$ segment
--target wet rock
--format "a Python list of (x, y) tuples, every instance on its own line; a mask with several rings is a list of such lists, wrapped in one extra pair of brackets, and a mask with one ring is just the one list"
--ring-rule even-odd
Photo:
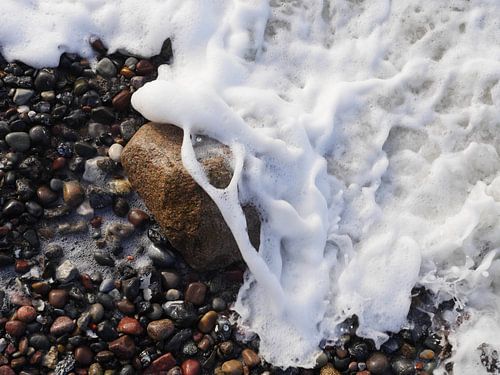
[(155, 341), (160, 341), (165, 339), (172, 335), (175, 329), (174, 325), (172, 321), (168, 319), (163, 319), (161, 320), (153, 321), (148, 324), (147, 329), (148, 336)]
[(14, 320), (12, 320), (5, 323), (5, 332), (11, 336), (16, 337), (20, 337), (24, 335), (26, 328), (26, 324), (20, 321)]
[(51, 90), (53, 89), (56, 82), (56, 78), (53, 72), (49, 70), (45, 69), (43, 69), (38, 72), (34, 82), (35, 88), (39, 91), (46, 91)]
[(115, 262), (111, 255), (105, 252), (100, 250), (97, 250), (93, 252), (93, 254), (94, 258), (97, 263), (97, 264), (108, 267), (113, 267), (115, 264)]
[(63, 187), (63, 199), (66, 204), (71, 207), (75, 207), (81, 204), (85, 197), (85, 192), (83, 188), (79, 182), (74, 180), (72, 181), (68, 181), (64, 182)]
[(218, 315), (215, 311), (209, 311), (201, 317), (200, 321), (198, 323), (198, 329), (201, 331), (199, 332), (208, 333), (214, 328)]
[(24, 132), (13, 132), (8, 134), (5, 138), (5, 140), (10, 147), (16, 151), (22, 152), (26, 151), (30, 148), (31, 142), (29, 134)]
[(72, 332), (75, 327), (75, 323), (72, 319), (67, 316), (60, 316), (55, 319), (50, 328), (50, 333), (55, 336), (60, 336), (66, 333), (68, 333)]
[(115, 354), (119, 359), (131, 359), (135, 355), (136, 347), (133, 339), (129, 335), (124, 335), (113, 341), (109, 343), (109, 350)]
[(259, 356), (252, 350), (248, 348), (243, 350), (241, 354), (244, 364), (250, 368), (252, 368), (260, 364), (261, 361)]
[(189, 283), (187, 290), (186, 288), (185, 297), (186, 301), (194, 304), (195, 305), (201, 305), (204, 303), (205, 297), (207, 290), (207, 286), (204, 284), (200, 282)]
[(120, 321), (117, 328), (118, 332), (124, 333), (129, 335), (133, 335), (137, 336), (142, 334), (143, 333), (143, 329), (140, 323), (136, 319), (129, 317), (125, 317), (120, 320)]
[(414, 366), (412, 361), (406, 358), (401, 357), (397, 357), (399, 358), (394, 359), (391, 364), (393, 370), (396, 374), (397, 375), (414, 375), (415, 371)]
[(195, 359), (189, 359), (184, 361), (181, 365), (182, 373), (184, 375), (200, 375), (201, 373), (201, 366), (199, 361)]
[(243, 365), (240, 361), (236, 360), (231, 360), (224, 362), (222, 365), (222, 370), (225, 375), (239, 375), (243, 374)]
[(35, 308), (31, 306), (22, 306), (17, 310), (16, 315), (17, 319), (23, 322), (28, 323), (33, 322), (31, 321), (35, 320), (37, 314)]
[(66, 283), (71, 281), (75, 279), (79, 274), (79, 273), (76, 267), (71, 261), (67, 260), (66, 259), (56, 270), (56, 279), (62, 283)]
[(176, 365), (176, 361), (172, 354), (170, 353), (166, 353), (153, 361), (152, 363), (144, 372), (145, 375), (150, 375), (157, 374), (168, 371)]
[(114, 64), (109, 58), (105, 57), (99, 61), (96, 67), (96, 69), (97, 73), (106, 78), (110, 78), (116, 75), (117, 74), (117, 70), (115, 65)]
[(94, 355), (92, 351), (89, 347), (85, 346), (81, 346), (77, 348), (76, 349), (74, 353), (75, 359), (78, 364), (83, 366), (87, 366), (92, 363), (92, 361), (94, 357)]
[(27, 103), (32, 98), (35, 93), (34, 90), (29, 89), (18, 88), (15, 92), (13, 99), (14, 103), (18, 105), (23, 105)]
[(176, 323), (174, 324), (184, 327), (188, 327), (197, 320), (197, 315), (194, 307), (190, 304), (183, 301), (171, 301), (167, 302), (162, 306), (166, 315)]
[(320, 373), (320, 375), (341, 375), (341, 373), (330, 363), (327, 364), (321, 368)]
[(388, 358), (382, 353), (375, 353), (370, 356), (366, 362), (367, 369), (373, 374), (383, 374), (386, 370), (388, 368), (389, 364)]
[[(172, 125), (149, 123), (140, 128), (126, 146), (122, 154), (121, 160), (133, 186), (139, 193), (163, 229), (173, 247), (180, 251), (187, 262), (195, 269), (204, 270), (221, 268), (242, 259), (235, 241), (215, 204), (205, 192), (197, 185), (183, 166), (180, 154), (182, 139), (182, 130)], [(226, 161), (227, 151), (218, 146), (207, 149), (203, 162), (212, 183), (219, 187), (227, 186), (231, 178), (231, 170)], [(248, 222), (253, 243), (258, 241), (260, 221), (255, 213)]]
[(40, 333), (33, 333), (35, 334), (29, 336), (29, 345), (39, 350), (49, 350), (50, 348), (50, 342), (49, 338), (45, 335)]
[(147, 254), (152, 261), (155, 266), (160, 267), (167, 267), (172, 266), (175, 262), (175, 255), (167, 249), (161, 249), (153, 245), (148, 247)]

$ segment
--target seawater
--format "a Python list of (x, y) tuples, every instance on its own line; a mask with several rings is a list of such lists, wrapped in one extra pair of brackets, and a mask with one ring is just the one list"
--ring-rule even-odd
[[(453, 298), (461, 311), (461, 324), (456, 323), (457, 313), (448, 313), (455, 374), (485, 374), (479, 358), (481, 344), (500, 350), (500, 264), (498, 250), (500, 246), (500, 2), (493, 0), (450, 1), (328, 0), (142, 1), (4, 1), (0, 25), (0, 43), (4, 56), (37, 65), (56, 65), (61, 52), (70, 51), (93, 57), (87, 45), (89, 35), (101, 36), (112, 50), (121, 49), (140, 55), (157, 54), (164, 39), (171, 36), (174, 50), (174, 63), (160, 67), (158, 79), (146, 85), (133, 95), (132, 105), (150, 120), (176, 124), (184, 129), (183, 161), (187, 169), (218, 205), (236, 239), (249, 270), (235, 306), (241, 324), (259, 335), (263, 358), (278, 366), (314, 366), (320, 340), (336, 338), (338, 324), (355, 313), (359, 319), (358, 334), (371, 338), (379, 345), (393, 332), (405, 327), (413, 287), (422, 285), (434, 293), (436, 304)], [(224, 191), (211, 186), (196, 159), (192, 143), (195, 135), (209, 136), (231, 147), (235, 172), (230, 185)], [(241, 204), (256, 205), (262, 217), (261, 246), (255, 250), (249, 241)]]

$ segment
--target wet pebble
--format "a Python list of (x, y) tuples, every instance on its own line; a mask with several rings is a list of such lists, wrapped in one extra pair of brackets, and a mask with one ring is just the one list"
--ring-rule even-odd
[(73, 180), (64, 182), (63, 187), (63, 201), (71, 207), (75, 207), (81, 204), (85, 198), (85, 192), (81, 184), (77, 181)]
[(13, 132), (6, 135), (5, 140), (10, 147), (16, 151), (22, 152), (27, 151), (30, 147), (31, 146), (31, 142), (29, 134), (24, 132)]
[(222, 365), (222, 370), (225, 375), (239, 375), (243, 374), (243, 364), (238, 360), (233, 360), (235, 359), (224, 362)]
[(163, 319), (161, 320), (153, 321), (148, 324), (147, 329), (148, 336), (155, 341), (160, 341), (165, 339), (172, 335), (175, 328), (173, 322), (169, 319)]
[(72, 332), (75, 327), (75, 323), (70, 317), (66, 316), (60, 316), (55, 319), (50, 328), (50, 333), (55, 336), (60, 336), (66, 333), (68, 333)]
[(125, 317), (120, 320), (120, 321), (117, 328), (118, 332), (125, 333), (125, 334), (137, 336), (142, 334), (143, 333), (143, 329), (140, 323), (136, 319), (129, 317)]
[(369, 371), (373, 374), (383, 374), (386, 370), (388, 368), (389, 364), (388, 358), (382, 353), (378, 352), (371, 355), (366, 362), (366, 366)]
[(99, 61), (96, 67), (96, 69), (97, 73), (106, 78), (110, 78), (116, 75), (117, 74), (117, 70), (115, 65), (114, 64), (109, 58), (105, 57)]
[(207, 289), (206, 285), (200, 282), (189, 283), (187, 290), (186, 288), (185, 297), (185, 301), (188, 302), (192, 303), (195, 305), (202, 305), (204, 302)]
[(17, 319), (23, 322), (28, 323), (29, 323), (35, 320), (37, 313), (34, 307), (30, 306), (22, 306), (17, 310), (16, 315)]

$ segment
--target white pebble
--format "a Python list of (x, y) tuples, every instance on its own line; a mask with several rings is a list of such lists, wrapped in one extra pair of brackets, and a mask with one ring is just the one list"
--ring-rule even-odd
[(116, 162), (120, 162), (121, 158), (121, 155), (123, 150), (123, 146), (117, 143), (113, 143), (115, 144), (111, 145), (108, 151), (109, 158)]

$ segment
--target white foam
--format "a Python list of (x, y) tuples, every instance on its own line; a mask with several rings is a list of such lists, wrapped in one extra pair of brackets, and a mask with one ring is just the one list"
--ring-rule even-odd
[[(103, 37), (112, 50), (124, 47), (139, 54), (157, 53), (165, 37), (173, 36), (174, 64), (161, 67), (159, 79), (140, 89), (132, 98), (133, 105), (150, 120), (174, 123), (184, 128), (183, 163), (218, 204), (236, 238), (250, 270), (236, 305), (242, 322), (261, 337), (261, 354), (275, 365), (312, 367), (319, 340), (334, 337), (336, 324), (352, 314), (358, 314), (361, 333), (381, 344), (388, 331), (396, 331), (405, 324), (412, 286), (419, 283), (436, 292), (437, 302), (454, 297), (467, 313), (467, 323), (454, 328), (450, 337), (454, 345), (455, 374), (485, 373), (477, 347), (484, 342), (499, 350), (499, 303), (500, 193), (498, 120), (500, 116), (500, 31), (498, 24), (500, 5), (496, 0), (455, 1), (451, 2), (413, 0), (393, 2), (386, 0), (356, 1), (175, 1), (121, 1), (105, 4), (94, 1), (23, 1), (6, 0), (3, 5), (0, 39), (5, 55), (39, 65), (56, 63), (61, 50), (76, 51), (91, 56), (85, 40), (90, 33)], [(225, 191), (211, 187), (196, 160), (189, 134), (204, 134), (232, 147), (236, 175)], [(253, 201), (264, 218), (259, 253), (250, 245), (239, 201)]]

